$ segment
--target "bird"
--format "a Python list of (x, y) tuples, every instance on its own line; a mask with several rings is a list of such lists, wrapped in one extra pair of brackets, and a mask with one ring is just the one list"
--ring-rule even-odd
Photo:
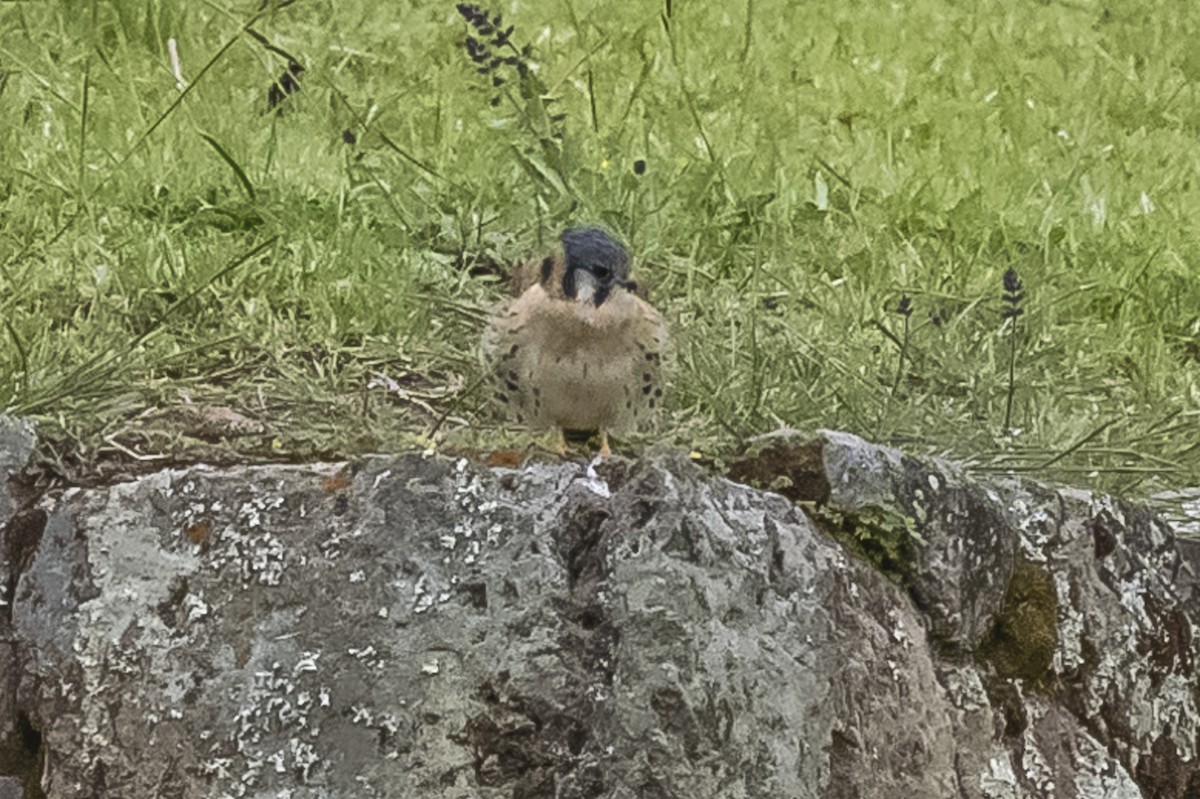
[(669, 332), (659, 312), (637, 294), (638, 284), (630, 278), (631, 253), (605, 228), (587, 224), (562, 231), (559, 249), (518, 274), (516, 298), (492, 317), (483, 335), (483, 348), (494, 383), (494, 398), (512, 419), (533, 428), (554, 428), (558, 454), (567, 454), (567, 431), (598, 432), (601, 457), (610, 456), (609, 432), (624, 433), (649, 422), (663, 402)]

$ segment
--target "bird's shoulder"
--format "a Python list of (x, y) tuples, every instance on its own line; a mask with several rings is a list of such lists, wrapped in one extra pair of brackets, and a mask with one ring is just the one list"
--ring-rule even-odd
[(565, 264), (560, 253), (539, 258), (527, 260), (510, 272), (509, 290), (512, 297), (519, 298), (534, 286), (541, 286), (547, 295), (562, 298), (562, 284), (565, 271)]

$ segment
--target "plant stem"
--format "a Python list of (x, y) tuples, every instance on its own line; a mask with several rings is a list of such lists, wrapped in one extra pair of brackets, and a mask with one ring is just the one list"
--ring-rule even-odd
[(1011, 419), (1013, 398), (1015, 387), (1015, 364), (1018, 317), (1014, 316), (1012, 319), (1012, 330), (1010, 336), (1010, 357), (1006, 406), (1004, 421), (1004, 427), (1005, 433), (1011, 429)]
[(903, 368), (909, 343), (909, 316), (903, 315), (903, 333), (896, 374), (894, 380), (891, 390), (893, 396), (897, 391), (902, 378)]

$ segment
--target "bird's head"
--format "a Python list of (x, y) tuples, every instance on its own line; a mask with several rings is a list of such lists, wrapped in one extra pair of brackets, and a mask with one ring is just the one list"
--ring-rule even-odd
[(591, 303), (598, 307), (604, 303), (616, 289), (633, 290), (637, 287), (629, 279), (630, 255), (627, 249), (603, 228), (589, 226), (565, 229), (560, 238), (563, 249), (563, 264), (562, 291), (565, 298), (585, 303)]

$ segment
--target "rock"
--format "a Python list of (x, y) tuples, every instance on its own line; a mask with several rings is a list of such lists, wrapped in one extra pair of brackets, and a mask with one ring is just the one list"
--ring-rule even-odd
[[(17, 722), (19, 714), (14, 702), (13, 688), (19, 667), (16, 641), (12, 633), (10, 623), (18, 562), (31, 555), (37, 544), (23, 539), (14, 520), (20, 501), (10, 479), (27, 467), (36, 442), (33, 426), (27, 422), (0, 416), (0, 679), (0, 775), (22, 771), (28, 766), (25, 742)], [(20, 796), (23, 789), (21, 781), (0, 776), (0, 799), (12, 796)]]
[(24, 787), (18, 779), (11, 777), (0, 777), (0, 799), (23, 799), (24, 795)]
[(33, 425), (26, 421), (0, 416), (0, 525), (6, 523), (18, 504), (9, 485), (10, 478), (23, 470), (28, 463), (36, 443)]
[(111, 487), (46, 494), (35, 555), (23, 564), (11, 613), (16, 669), (2, 706), (37, 745), (51, 797), (741, 797), (972, 797), (1192, 797), (1200, 795), (1196, 598), (1175, 585), (1182, 563), (1171, 531), (1146, 510), (1089, 493), (1019, 482), (979, 482), (944, 462), (923, 463), (844, 434), (826, 433), (814, 441), (783, 437), (770, 444), (795, 469), (779, 490), (823, 494), (818, 506), (707, 475), (680, 458), (494, 468), (438, 457), (374, 457), (347, 464), (168, 470)]

